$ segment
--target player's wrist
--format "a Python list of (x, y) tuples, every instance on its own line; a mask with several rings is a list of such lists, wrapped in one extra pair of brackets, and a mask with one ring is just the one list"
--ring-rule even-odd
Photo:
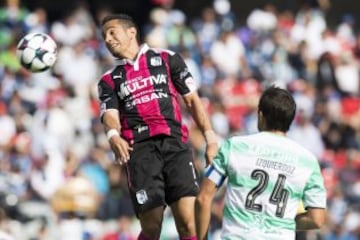
[(120, 134), (118, 130), (116, 129), (110, 129), (106, 132), (106, 136), (109, 141), (112, 137), (116, 136), (119, 136), (120, 138)]
[(217, 138), (216, 133), (212, 130), (208, 130), (204, 132), (204, 135), (205, 141), (207, 144), (216, 143), (217, 143)]

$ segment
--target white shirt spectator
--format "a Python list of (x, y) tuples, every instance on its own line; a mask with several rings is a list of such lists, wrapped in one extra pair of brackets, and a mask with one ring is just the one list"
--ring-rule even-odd
[(35, 192), (45, 199), (49, 200), (60, 186), (65, 182), (64, 173), (64, 169), (65, 161), (62, 155), (55, 149), (51, 149), (53, 150), (48, 150), (46, 159), (43, 166), (39, 169), (34, 171), (31, 175), (30, 183)]
[(247, 19), (247, 24), (250, 29), (261, 32), (262, 31), (269, 31), (275, 28), (277, 24), (277, 20), (276, 16), (272, 13), (261, 9), (254, 9), (250, 14)]
[(245, 49), (242, 42), (237, 37), (233, 32), (222, 32), (222, 39), (214, 42), (210, 49), (210, 55), (213, 61), (220, 70), (221, 71), (228, 75), (237, 75), (241, 70), (241, 58), (244, 58)]
[(58, 61), (54, 67), (56, 72), (62, 74), (64, 81), (75, 89), (76, 95), (81, 97), (88, 98), (91, 85), (97, 81), (98, 73), (98, 65), (95, 59), (91, 55), (87, 54), (86, 49), (86, 45), (84, 41), (80, 41), (73, 47), (65, 47), (60, 50), (58, 57)]
[(53, 24), (51, 28), (51, 33), (54, 38), (56, 41), (65, 45), (71, 46), (75, 44), (81, 40), (86, 39), (92, 34), (88, 32), (88, 29), (84, 28), (81, 24), (76, 22), (76, 20), (73, 16), (69, 16), (69, 17), (64, 20), (66, 21), (58, 21)]
[(298, 43), (305, 40), (308, 44), (309, 50), (309, 58), (316, 59), (323, 53), (324, 49), (322, 35), (326, 28), (326, 23), (324, 18), (321, 14), (309, 13), (304, 13), (303, 16), (298, 16), (294, 26), (291, 31), (291, 37), (292, 41), (294, 41)]
[(0, 239), (3, 240), (15, 240), (15, 238), (14, 238), (10, 235), (7, 233), (0, 230)]
[(359, 94), (360, 87), (359, 70), (357, 64), (354, 60), (350, 52), (346, 53), (345, 51), (341, 57), (342, 59), (341, 64), (336, 67), (335, 71), (335, 75), (338, 82), (339, 87), (342, 91), (353, 94)]
[(15, 120), (10, 116), (6, 113), (6, 107), (1, 101), (0, 104), (0, 146), (3, 145), (8, 144), (12, 137), (15, 136), (16, 132), (16, 127)]

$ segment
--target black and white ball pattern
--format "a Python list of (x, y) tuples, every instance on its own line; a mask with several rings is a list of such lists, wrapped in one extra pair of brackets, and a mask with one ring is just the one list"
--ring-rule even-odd
[(41, 72), (46, 70), (53, 66), (56, 60), (57, 54), (57, 46), (54, 40), (48, 35), (44, 33), (30, 33), (23, 37), (19, 42), (17, 46), (17, 55), (20, 61), (21, 65), (27, 69), (32, 72)]

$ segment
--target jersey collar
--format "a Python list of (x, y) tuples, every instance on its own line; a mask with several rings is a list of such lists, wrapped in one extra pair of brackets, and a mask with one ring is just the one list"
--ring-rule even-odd
[(129, 64), (134, 65), (134, 67), (137, 71), (138, 67), (138, 63), (140, 56), (149, 50), (149, 46), (145, 43), (140, 46), (140, 49), (135, 60), (127, 59), (126, 58), (118, 59), (115, 60), (116, 65), (124, 65)]

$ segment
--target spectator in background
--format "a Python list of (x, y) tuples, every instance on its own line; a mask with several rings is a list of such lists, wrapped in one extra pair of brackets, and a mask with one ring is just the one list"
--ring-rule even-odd
[(0, 155), (2, 152), (2, 150), (10, 147), (10, 143), (11, 139), (15, 136), (16, 132), (16, 125), (14, 120), (8, 113), (7, 106), (4, 102), (0, 100), (0, 133), (1, 131), (0, 138)]
[(335, 75), (340, 91), (344, 93), (345, 94), (353, 96), (359, 96), (360, 92), (360, 78), (359, 73), (358, 64), (355, 60), (353, 55), (350, 51), (346, 51), (341, 54), (339, 58), (339, 64), (336, 66), (335, 71)]
[(149, 46), (156, 48), (168, 48), (167, 34), (166, 21), (168, 18), (168, 14), (164, 9), (160, 8), (156, 8), (151, 11), (150, 16), (151, 23), (145, 33), (145, 39)]
[(68, 46), (72, 46), (77, 43), (84, 39), (87, 39), (91, 33), (89, 29), (88, 28), (84, 28), (82, 24), (77, 21), (74, 12), (69, 12), (63, 19), (62, 21), (57, 21), (52, 24), (50, 32), (51, 34), (58, 43), (64, 45)]
[(47, 18), (47, 14), (45, 9), (43, 8), (38, 8), (36, 9), (26, 17), (25, 22), (28, 29), (28, 32), (35, 32), (33, 33), (39, 32), (48, 33), (49, 31), (49, 22)]
[(76, 96), (79, 96), (85, 99), (89, 97), (91, 92), (91, 87), (96, 81), (96, 77), (99, 70), (97, 61), (94, 57), (90, 52), (86, 42), (84, 38), (73, 42), (71, 46), (66, 46), (62, 48), (59, 52), (59, 59), (54, 67), (55, 72), (61, 76), (64, 82), (64, 85), (72, 87), (74, 91)]
[(212, 60), (223, 75), (223, 76), (227, 76), (231, 75), (236, 77), (241, 76), (247, 76), (248, 72), (247, 71), (247, 62), (245, 58), (245, 50), (244, 46), (232, 29), (222, 29), (218, 39), (214, 42), (210, 48), (210, 55)]
[(203, 9), (201, 14), (201, 18), (195, 21), (194, 20), (193, 27), (194, 28), (201, 50), (201, 54), (205, 55), (209, 54), (210, 48), (212, 44), (217, 38), (220, 32), (220, 24), (219, 24), (215, 10), (212, 8), (208, 7)]
[(1, 208), (0, 209), (0, 239), (5, 240), (15, 240), (12, 235), (8, 232), (8, 225), (7, 227), (8, 221), (5, 210)]
[(174, 10), (169, 16), (171, 23), (172, 23), (167, 30), (166, 35), (169, 48), (171, 50), (178, 52), (183, 48), (188, 48), (191, 52), (193, 54), (197, 54), (196, 43), (196, 38), (195, 34), (191, 28), (186, 24), (186, 16), (182, 11), (178, 10)]
[(298, 80), (293, 82), (292, 86), (288, 87), (293, 90), (293, 95), (297, 105), (297, 112), (294, 123), (290, 129), (288, 133), (288, 137), (292, 139), (307, 149), (314, 154), (317, 158), (321, 160), (324, 152), (324, 144), (319, 129), (314, 125), (312, 121), (312, 117), (314, 113), (314, 106), (315, 92), (313, 88), (309, 84), (302, 80)]
[(0, 44), (0, 48), (6, 47), (19, 36), (15, 34), (20, 34), (25, 32), (25, 26), (24, 21), (29, 13), (28, 9), (22, 6), (20, 0), (5, 0), (4, 6), (0, 8)]
[(64, 161), (60, 152), (55, 149), (49, 149), (42, 159), (37, 159), (37, 168), (33, 170), (33, 173), (31, 174), (30, 181), (31, 188), (34, 193), (34, 199), (39, 200), (43, 202), (47, 202), (52, 198), (54, 194), (64, 183)]

